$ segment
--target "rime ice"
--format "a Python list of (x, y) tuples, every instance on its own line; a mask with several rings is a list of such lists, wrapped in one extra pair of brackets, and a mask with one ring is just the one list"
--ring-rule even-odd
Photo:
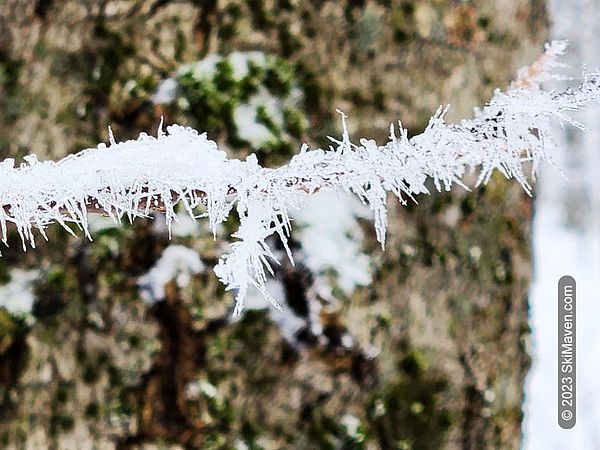
[(215, 237), (219, 226), (233, 213), (239, 217), (240, 227), (233, 235), (235, 239), (214, 270), (226, 287), (236, 292), (236, 314), (241, 313), (249, 286), (255, 286), (273, 305), (278, 306), (265, 288), (275, 257), (266, 240), (276, 233), (292, 259), (287, 243), (291, 227), (290, 212), (301, 209), (309, 195), (321, 190), (342, 189), (358, 197), (371, 211), (379, 241), (384, 245), (387, 222), (386, 197), (391, 192), (402, 202), (429, 191), (426, 184), (430, 179), (437, 190), (449, 190), (456, 184), (466, 187), (461, 180), (468, 170), (479, 169), (479, 184), (488, 182), (494, 170), (517, 180), (529, 194), (531, 185), (523, 169), (524, 163), (531, 163), (532, 179), (541, 160), (549, 160), (554, 143), (551, 124), (554, 119), (583, 129), (568, 114), (600, 96), (600, 73), (585, 74), (581, 85), (558, 92), (541, 90), (540, 83), (552, 77), (546, 70), (557, 66), (555, 59), (564, 51), (564, 43), (556, 42), (547, 46), (546, 54), (528, 70), (521, 71), (508, 92), (496, 91), (489, 104), (476, 112), (474, 118), (449, 125), (443, 119), (448, 108), (438, 110), (423, 133), (410, 139), (402, 125), (390, 127), (390, 140), (382, 146), (371, 140), (361, 139), (358, 145), (351, 142), (343, 119), (344, 132), (341, 140), (332, 139), (331, 148), (310, 150), (305, 146), (287, 165), (274, 169), (261, 167), (253, 154), (244, 161), (231, 159), (203, 134), (174, 124), (154, 138), (142, 133), (138, 139), (116, 144), (113, 137), (109, 146), (103, 144), (55, 162), (39, 162), (33, 154), (17, 168), (11, 158), (0, 163), (0, 224), (3, 242), (6, 243), (8, 223), (15, 225), (25, 245), (35, 246), (33, 228), (42, 233), (49, 224), (57, 222), (71, 232), (69, 224), (77, 225), (89, 238), (88, 209), (102, 210), (116, 222), (148, 215), (152, 209), (163, 209), (169, 229), (176, 215), (175, 205), (180, 202), (191, 218), (196, 219), (194, 210), (202, 206)]

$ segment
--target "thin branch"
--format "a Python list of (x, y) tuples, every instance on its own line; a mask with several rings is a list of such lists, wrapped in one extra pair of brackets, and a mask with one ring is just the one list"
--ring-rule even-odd
[[(430, 179), (437, 190), (449, 190), (456, 184), (467, 187), (462, 180), (468, 171), (479, 169), (478, 184), (487, 183), (495, 170), (518, 181), (529, 194), (531, 186), (522, 166), (530, 164), (533, 178), (541, 161), (549, 161), (554, 142), (552, 134), (554, 120), (580, 127), (568, 114), (600, 96), (600, 73), (587, 74), (580, 86), (560, 92), (545, 92), (538, 85), (548, 77), (546, 69), (558, 66), (554, 59), (565, 49), (562, 44), (554, 43), (547, 47), (546, 55), (529, 70), (523, 70), (508, 92), (496, 91), (490, 103), (475, 113), (475, 118), (448, 125), (443, 119), (448, 108), (439, 108), (422, 134), (410, 138), (402, 125), (390, 127), (390, 140), (383, 146), (362, 138), (358, 146), (350, 141), (344, 115), (342, 140), (333, 139), (329, 150), (303, 148), (288, 164), (275, 169), (260, 167), (254, 154), (242, 161), (230, 158), (203, 134), (174, 124), (153, 138), (144, 133), (136, 140), (116, 143), (111, 132), (110, 147), (103, 144), (55, 162), (39, 162), (34, 155), (26, 157), (26, 163), (15, 168), (12, 158), (0, 163), (0, 225), (5, 244), (8, 224), (15, 225), (25, 245), (35, 246), (34, 227), (46, 238), (45, 228), (56, 221), (70, 231), (69, 224), (77, 226), (89, 237), (87, 214), (101, 212), (117, 221), (149, 215), (150, 211), (164, 211), (169, 228), (176, 216), (175, 207), (179, 202), (192, 218), (207, 217), (215, 237), (219, 223), (225, 222), (233, 210), (240, 219), (240, 227), (232, 236), (236, 239), (214, 270), (224, 285), (236, 292), (236, 314), (240, 314), (249, 286), (255, 286), (277, 306), (264, 287), (275, 256), (266, 241), (269, 236), (277, 233), (292, 260), (287, 241), (291, 228), (289, 211), (300, 209), (311, 194), (322, 189), (341, 189), (356, 195), (372, 210), (378, 240), (384, 245), (387, 222), (386, 196), (390, 191), (402, 202), (429, 191), (427, 186)], [(203, 207), (205, 214), (196, 217), (197, 207)]]

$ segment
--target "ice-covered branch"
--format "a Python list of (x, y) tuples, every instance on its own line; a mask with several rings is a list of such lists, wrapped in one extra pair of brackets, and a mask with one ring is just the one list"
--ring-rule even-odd
[[(2, 238), (6, 244), (8, 223), (15, 225), (24, 243), (34, 246), (34, 227), (44, 235), (44, 228), (55, 221), (70, 230), (69, 223), (76, 225), (89, 237), (87, 215), (89, 211), (103, 211), (115, 220), (145, 216), (155, 209), (164, 211), (168, 224), (177, 219), (175, 207), (179, 202), (193, 218), (206, 216), (213, 231), (235, 211), (240, 221), (239, 229), (233, 234), (234, 242), (215, 268), (216, 274), (227, 287), (236, 291), (236, 313), (241, 312), (248, 287), (253, 285), (269, 298), (264, 286), (275, 257), (266, 240), (276, 233), (292, 258), (287, 242), (290, 231), (289, 211), (301, 208), (310, 194), (323, 189), (342, 189), (358, 196), (372, 211), (378, 240), (384, 244), (387, 221), (386, 199), (389, 191), (402, 201), (429, 191), (427, 185), (430, 179), (437, 190), (449, 190), (456, 184), (463, 186), (463, 176), (471, 169), (479, 169), (479, 184), (488, 182), (494, 170), (517, 180), (528, 193), (531, 187), (523, 168), (525, 163), (530, 163), (533, 177), (541, 160), (550, 160), (550, 151), (554, 145), (551, 123), (555, 120), (581, 127), (568, 114), (600, 96), (600, 73), (587, 74), (580, 85), (560, 92), (541, 90), (539, 83), (547, 79), (546, 70), (553, 67), (555, 59), (565, 48), (559, 43), (552, 43), (535, 70), (521, 71), (518, 79), (507, 92), (496, 91), (489, 104), (475, 112), (475, 118), (448, 125), (443, 119), (448, 108), (438, 110), (423, 133), (410, 138), (402, 125), (390, 127), (390, 140), (384, 145), (377, 145), (374, 140), (361, 139), (357, 145), (350, 141), (344, 118), (342, 140), (333, 139), (331, 148), (310, 150), (306, 146), (285, 165), (278, 168), (262, 168), (253, 154), (243, 161), (230, 158), (203, 134), (174, 124), (153, 138), (143, 133), (137, 140), (117, 143), (112, 138), (109, 147), (103, 144), (55, 162), (39, 162), (32, 154), (16, 169), (12, 158), (0, 163), (0, 219)], [(203, 214), (196, 217), (197, 208), (202, 208)]]

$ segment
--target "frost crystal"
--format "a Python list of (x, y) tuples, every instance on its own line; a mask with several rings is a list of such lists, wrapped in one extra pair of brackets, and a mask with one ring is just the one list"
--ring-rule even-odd
[[(494, 170), (517, 180), (528, 194), (532, 189), (522, 167), (529, 162), (533, 179), (541, 160), (549, 160), (554, 143), (551, 122), (555, 120), (583, 128), (568, 115), (600, 96), (600, 73), (585, 74), (581, 85), (558, 92), (541, 90), (540, 83), (552, 77), (548, 70), (557, 66), (556, 57), (564, 51), (565, 43), (555, 42), (548, 45), (545, 53), (531, 68), (522, 70), (508, 92), (496, 91), (488, 105), (475, 112), (475, 118), (448, 125), (444, 120), (447, 107), (438, 110), (423, 133), (411, 138), (401, 124), (390, 127), (390, 140), (384, 145), (362, 138), (358, 145), (351, 143), (343, 114), (343, 134), (341, 140), (332, 139), (331, 148), (310, 150), (306, 146), (287, 164), (278, 168), (262, 168), (253, 154), (244, 161), (231, 159), (203, 134), (174, 124), (153, 138), (143, 132), (138, 139), (117, 144), (112, 137), (109, 147), (103, 144), (55, 162), (39, 162), (33, 154), (25, 158), (26, 162), (15, 168), (13, 158), (0, 162), (0, 223), (2, 238), (6, 244), (8, 223), (15, 225), (25, 245), (35, 246), (33, 229), (37, 228), (45, 238), (45, 227), (56, 221), (70, 231), (69, 223), (79, 227), (89, 237), (88, 212), (103, 212), (116, 221), (149, 215), (152, 210), (164, 211), (168, 228), (176, 217), (175, 205), (180, 202), (192, 219), (206, 216), (215, 237), (219, 226), (233, 212), (239, 217), (240, 227), (232, 236), (236, 239), (214, 269), (220, 280), (236, 294), (236, 315), (241, 312), (249, 286), (255, 286), (273, 305), (279, 306), (265, 288), (268, 275), (273, 273), (271, 264), (277, 260), (266, 239), (276, 233), (292, 259), (287, 243), (291, 225), (290, 212), (301, 209), (308, 196), (322, 190), (341, 189), (356, 196), (371, 209), (378, 239), (384, 246), (387, 221), (386, 197), (390, 191), (402, 202), (429, 191), (426, 183), (431, 180), (436, 189), (449, 191), (455, 183), (466, 188), (462, 180), (467, 170), (480, 169), (477, 185), (488, 182)], [(205, 214), (197, 217), (193, 211), (199, 207), (205, 208)]]

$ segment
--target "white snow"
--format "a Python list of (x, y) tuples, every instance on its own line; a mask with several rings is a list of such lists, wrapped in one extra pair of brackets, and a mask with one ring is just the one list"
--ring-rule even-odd
[[(560, 145), (554, 159), (569, 179), (557, 178), (552, 170), (542, 171), (534, 225), (534, 282), (531, 292), (531, 324), (533, 332), (533, 365), (526, 384), (524, 432), (524, 448), (535, 450), (572, 450), (600, 448), (600, 330), (598, 324), (600, 313), (600, 191), (597, 184), (600, 176), (600, 108), (594, 105), (575, 116), (591, 128), (589, 133), (567, 134), (557, 126), (556, 132)], [(570, 430), (562, 430), (557, 424), (557, 369), (558, 363), (557, 340), (557, 281), (564, 275), (573, 275), (577, 284), (577, 400), (576, 426)], [(573, 70), (579, 70), (582, 64), (600, 65), (600, 54), (597, 37), (600, 32), (600, 0), (551, 0), (549, 5), (554, 35), (568, 38), (572, 48), (568, 55)]]
[[(598, 429), (600, 422), (600, 340), (597, 323), (600, 313), (600, 302), (597, 294), (600, 290), (600, 241), (597, 236), (583, 240), (575, 230), (568, 230), (559, 222), (560, 217), (555, 207), (542, 204), (535, 220), (535, 279), (531, 295), (531, 324), (534, 334), (534, 363), (527, 381), (524, 433), (524, 447), (528, 449), (559, 450), (600, 448), (600, 437)], [(557, 367), (558, 363), (557, 340), (557, 283), (559, 278), (567, 274), (575, 277), (577, 286), (577, 422), (573, 430), (562, 430), (557, 423)]]
[(198, 399), (202, 393), (206, 397), (213, 399), (217, 397), (218, 393), (217, 387), (203, 379), (199, 379), (189, 383), (186, 385), (185, 392), (186, 398), (191, 400)]
[(216, 65), (222, 61), (226, 61), (230, 63), (233, 69), (233, 73), (234, 79), (239, 80), (243, 79), (249, 72), (249, 63), (251, 62), (259, 66), (265, 65), (267, 59), (265, 53), (258, 51), (234, 51), (227, 55), (221, 55), (217, 53), (211, 53), (198, 62), (184, 65), (178, 72), (180, 74), (188, 72), (192, 72), (196, 79), (209, 78), (213, 76), (216, 72)]
[(250, 450), (250, 449), (247, 444), (243, 441), (239, 439), (234, 443), (234, 449), (237, 450)]
[(176, 96), (178, 84), (177, 77), (190, 72), (197, 80), (205, 79), (210, 79), (216, 74), (216, 68), (218, 63), (225, 60), (229, 62), (232, 66), (234, 79), (238, 81), (242, 80), (249, 72), (249, 63), (251, 62), (259, 66), (263, 66), (266, 62), (266, 57), (263, 52), (255, 51), (242, 52), (235, 51), (225, 56), (216, 53), (211, 53), (197, 62), (183, 65), (175, 74), (161, 81), (158, 86), (156, 91), (151, 97), (151, 101), (155, 104), (166, 104), (171, 103), (176, 100)]
[[(268, 57), (262, 52), (256, 51), (241, 52), (235, 51), (225, 56), (215, 53), (211, 53), (198, 62), (182, 66), (175, 75), (161, 81), (155, 93), (151, 98), (154, 104), (167, 104), (177, 100), (180, 108), (186, 109), (190, 106), (188, 100), (182, 97), (178, 99), (176, 94), (178, 85), (177, 77), (190, 72), (198, 80), (210, 80), (215, 75), (217, 64), (222, 61), (226, 61), (230, 63), (233, 69), (233, 77), (236, 81), (240, 81), (249, 74), (249, 64), (253, 63), (258, 66), (265, 66)], [(273, 95), (265, 87), (260, 86), (258, 92), (250, 97), (247, 102), (235, 106), (234, 121), (236, 125), (238, 137), (249, 142), (254, 149), (274, 139), (274, 134), (263, 124), (258, 119), (258, 108), (263, 106), (268, 116), (281, 131), (283, 129), (284, 121), (283, 111), (284, 107), (284, 100)], [(291, 103), (297, 103), (300, 90), (295, 87), (290, 98)]]
[(158, 86), (157, 91), (152, 95), (151, 100), (154, 104), (167, 104), (173, 102), (176, 98), (176, 92), (178, 84), (175, 78), (170, 77), (161, 81)]
[(97, 214), (93, 214), (88, 217), (88, 227), (91, 233), (97, 233), (104, 230), (117, 227), (119, 225), (114, 220), (106, 216)]
[(252, 96), (247, 103), (239, 104), (234, 111), (234, 121), (236, 125), (238, 136), (250, 143), (252, 147), (257, 147), (274, 138), (273, 133), (263, 124), (258, 121), (258, 108), (262, 106), (270, 119), (281, 129), (283, 126), (283, 101), (277, 97), (270, 94), (266, 89), (261, 87), (258, 93)]
[(33, 292), (33, 283), (40, 275), (39, 271), (35, 270), (29, 270), (15, 269), (10, 272), (10, 281), (6, 284), (0, 287), (0, 306), (5, 307), (10, 313), (18, 315), (27, 315), (31, 314), (33, 304), (35, 300)]
[[(197, 221), (192, 218), (189, 214), (180, 214), (177, 219), (172, 222), (171, 227), (171, 232), (173, 236), (182, 237), (187, 237), (197, 235), (199, 231), (199, 225)], [(155, 222), (165, 223), (162, 221), (162, 217), (156, 217)], [(166, 223), (165, 225), (165, 231), (167, 231)]]
[(216, 73), (216, 68), (217, 64), (223, 59), (221, 55), (215, 53), (211, 53), (198, 62), (181, 67), (180, 73), (184, 73), (189, 71), (193, 73), (193, 74), (196, 79), (200, 79), (209, 77)]
[(364, 440), (364, 436), (359, 432), (359, 428), (361, 424), (360, 419), (356, 416), (349, 414), (345, 414), (341, 419), (340, 423), (345, 427), (347, 435), (352, 438), (360, 442)]
[(251, 62), (258, 66), (264, 66), (267, 59), (265, 53), (258, 51), (251, 51), (245, 52), (235, 51), (226, 56), (226, 58), (233, 67), (235, 79), (240, 80), (245, 78), (249, 71), (248, 63)]
[(204, 270), (204, 266), (197, 252), (184, 246), (178, 245), (169, 245), (163, 252), (161, 256), (154, 266), (144, 275), (138, 279), (138, 284), (143, 300), (147, 303), (152, 303), (165, 299), (165, 285), (170, 281), (174, 279), (179, 287), (184, 287), (189, 284), (192, 275), (198, 274)]
[[(248, 292), (245, 305), (246, 309), (253, 309), (260, 310), (269, 308), (269, 317), (279, 328), (283, 336), (290, 344), (295, 345), (296, 341), (296, 335), (305, 325), (305, 321), (294, 313), (287, 305), (284, 301), (279, 308), (270, 308), (270, 302), (266, 299), (264, 295), (255, 288), (251, 288)], [(273, 279), (268, 279), (265, 285), (265, 289), (271, 297), (283, 301), (285, 297), (284, 287), (280, 281)]]
[(326, 278), (328, 271), (335, 270), (337, 284), (348, 295), (354, 291), (355, 287), (369, 284), (371, 280), (371, 266), (369, 257), (362, 252), (363, 233), (357, 221), (358, 217), (368, 217), (368, 209), (355, 198), (344, 192), (330, 190), (316, 193), (309, 199), (301, 210), (292, 215), (299, 225), (298, 234), (302, 245), (303, 261), (317, 277), (325, 277), (321, 280), (317, 280), (317, 287), (328, 284)]
[(246, 52), (238, 51), (234, 51), (227, 55), (221, 55), (217, 53), (211, 53), (202, 59), (195, 63), (185, 65), (177, 72), (180, 74), (191, 71), (196, 79), (208, 78), (213, 76), (216, 72), (216, 65), (222, 61), (227, 61), (232, 65), (234, 78), (238, 81), (242, 79), (248, 74), (249, 70), (248, 65), (250, 61), (259, 66), (265, 65), (266, 57), (264, 53), (259, 51), (250, 51)]

